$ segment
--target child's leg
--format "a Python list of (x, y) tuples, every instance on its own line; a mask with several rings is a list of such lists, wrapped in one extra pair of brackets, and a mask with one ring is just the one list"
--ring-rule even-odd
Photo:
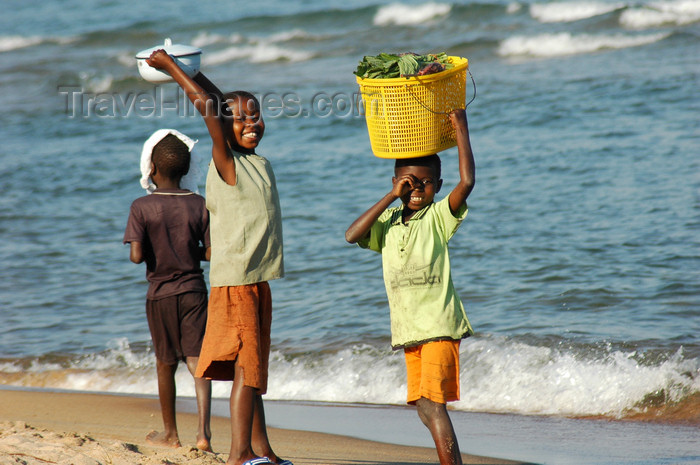
[(187, 366), (194, 379), (198, 413), (198, 421), (197, 448), (206, 451), (212, 451), (210, 441), (211, 436), (210, 423), (211, 401), (211, 381), (205, 378), (194, 377), (198, 361), (198, 357), (187, 357)]
[(245, 386), (244, 379), (244, 370), (239, 364), (237, 359), (235, 366), (235, 375), (231, 392), (230, 401), (231, 433), (232, 432), (230, 453), (227, 464), (232, 465), (239, 465), (250, 459), (257, 457), (252, 448), (252, 434), (255, 405), (255, 388), (249, 386)]
[(429, 430), (435, 443), (441, 465), (461, 465), (462, 461), (455, 433), (446, 408), (446, 402), (459, 399), (459, 341), (446, 340), (431, 342), (415, 347), (405, 348), (405, 355), (407, 370), (408, 393), (407, 398), (408, 404), (416, 404), (419, 417)]
[(179, 322), (177, 334), (179, 335), (181, 351), (185, 358), (188, 369), (194, 378), (195, 391), (197, 402), (198, 418), (197, 449), (211, 451), (210, 437), (211, 439), (210, 422), (211, 400), (211, 380), (195, 376), (206, 328), (208, 300), (206, 293), (191, 292), (178, 295), (178, 310)]
[(146, 438), (147, 442), (157, 445), (176, 447), (181, 447), (178, 435), (176, 422), (175, 409), (176, 394), (175, 377), (175, 373), (177, 369), (177, 363), (171, 364), (156, 360), (159, 397), (164, 427), (164, 431), (159, 433), (155, 431), (150, 432)]
[(462, 465), (461, 455), (455, 433), (445, 405), (440, 403), (434, 402), (422, 396), (416, 403), (418, 414), (422, 421), (430, 431), (436, 446), (439, 459), (441, 465)]
[(151, 431), (146, 438), (147, 442), (154, 444), (179, 448), (180, 444), (176, 423), (175, 410), (176, 395), (175, 374), (178, 364), (178, 354), (172, 343), (170, 335), (172, 327), (177, 327), (178, 323), (175, 312), (171, 310), (177, 307), (177, 295), (163, 299), (146, 301), (146, 315), (156, 357), (156, 363), (159, 397), (164, 427), (164, 432)]
[[(261, 394), (267, 387), (267, 373), (270, 345), (271, 303), (269, 285), (264, 283), (227, 288), (225, 297), (232, 303), (226, 303), (226, 308), (237, 334), (227, 334), (228, 339), (240, 340), (240, 346), (236, 347), (233, 382), (230, 401), (232, 432), (230, 455), (227, 464), (232, 465), (239, 465), (252, 458), (265, 456), (272, 461), (280, 461), (270, 446), (266, 426), (264, 410)], [(218, 298), (219, 292), (213, 289), (211, 295)]]
[(256, 393), (255, 398), (255, 407), (253, 420), (252, 437), (252, 443), (254, 450), (258, 452), (261, 456), (264, 456), (276, 463), (283, 460), (275, 454), (270, 444), (267, 432), (264, 408), (262, 396)]
[(244, 385), (244, 370), (236, 365), (236, 375), (232, 389), (230, 408), (231, 412), (232, 432), (231, 449), (228, 464), (239, 464), (256, 457), (266, 457), (273, 462), (279, 462), (283, 460), (277, 456), (272, 449), (267, 432), (262, 396), (257, 393), (255, 388)]

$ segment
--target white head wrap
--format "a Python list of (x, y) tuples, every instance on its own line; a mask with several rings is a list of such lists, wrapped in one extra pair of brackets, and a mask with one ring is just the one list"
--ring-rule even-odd
[(198, 185), (201, 175), (201, 171), (199, 167), (199, 159), (194, 150), (194, 146), (198, 141), (194, 140), (174, 129), (159, 129), (152, 134), (145, 142), (141, 154), (140, 166), (142, 175), (140, 181), (141, 186), (150, 194), (157, 188), (150, 178), (151, 168), (151, 157), (154, 146), (166, 136), (172, 134), (179, 138), (189, 148), (191, 155), (189, 171), (180, 181), (180, 187), (199, 194)]

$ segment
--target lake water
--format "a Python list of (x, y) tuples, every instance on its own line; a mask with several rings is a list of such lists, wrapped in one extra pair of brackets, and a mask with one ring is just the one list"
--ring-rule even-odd
[[(1, 183), (0, 220), (0, 385), (142, 394), (156, 394), (155, 364), (144, 314), (145, 268), (131, 263), (121, 241), (131, 200), (145, 193), (138, 185), (141, 144), (156, 129), (170, 126), (200, 140), (196, 150), (206, 159), (212, 148), (203, 124), (173, 83), (155, 87), (139, 78), (133, 55), (168, 38), (202, 48), (202, 71), (224, 90), (247, 89), (262, 97), (267, 130), (258, 151), (273, 162), (282, 203), (287, 277), (271, 283), (275, 310), (269, 400), (402, 405), (406, 396), (403, 356), (390, 350), (388, 312), (379, 256), (345, 243), (343, 233), (351, 221), (390, 189), (393, 164), (372, 155), (353, 70), (362, 56), (386, 52), (441, 52), (468, 58), (478, 95), (467, 111), (478, 174), (468, 217), (450, 244), (454, 281), (477, 335), (461, 345), (462, 399), (451, 406), (468, 414), (513, 414), (520, 418), (633, 420), (635, 425), (677, 426), (697, 436), (700, 420), (700, 128), (698, 113), (700, 0), (519, 2), (491, 0), (480, 2), (267, 1), (237, 9), (232, 2), (214, 1), (201, 8), (176, 0), (165, 9), (118, 0), (110, 1), (24, 3), (7, 10), (0, 20)], [(457, 180), (456, 148), (442, 152), (445, 195)], [(698, 454), (667, 455), (671, 461), (614, 463), (689, 463), (700, 460)], [(194, 395), (185, 369), (179, 371), (181, 395)], [(229, 384), (214, 383), (214, 396), (227, 398)]]

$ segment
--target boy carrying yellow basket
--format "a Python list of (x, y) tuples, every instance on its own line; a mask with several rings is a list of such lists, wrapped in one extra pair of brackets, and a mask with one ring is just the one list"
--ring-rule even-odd
[[(449, 113), (449, 121), (454, 130), (458, 153), (460, 180), (447, 197), (437, 202), (433, 199), (442, 186), (440, 157), (435, 153), (425, 157), (396, 158), (392, 190), (354, 221), (345, 234), (346, 241), (382, 253), (383, 273), (390, 310), (392, 348), (404, 350), (407, 369), (408, 388), (407, 403), (417, 407), (419, 417), (431, 432), (441, 464), (463, 464), (457, 438), (446, 408), (446, 402), (458, 400), (460, 395), (459, 366), (459, 352), (460, 340), (474, 334), (462, 304), (453, 284), (447, 243), (467, 215), (467, 198), (475, 185), (475, 168), (465, 109), (457, 109)], [(389, 208), (396, 199), (401, 199), (402, 206)]]

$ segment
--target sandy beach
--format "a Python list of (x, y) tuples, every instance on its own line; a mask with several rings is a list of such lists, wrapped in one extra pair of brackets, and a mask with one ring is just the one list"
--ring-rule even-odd
[[(0, 392), (0, 465), (13, 464), (71, 464), (82, 465), (113, 464), (176, 464), (185, 463), (199, 465), (219, 464), (226, 462), (230, 427), (228, 419), (216, 416), (212, 418), (212, 445), (215, 453), (201, 452), (194, 447), (196, 416), (189, 413), (178, 413), (178, 425), (183, 447), (176, 449), (155, 447), (145, 443), (145, 436), (149, 431), (162, 427), (157, 399), (144, 397), (68, 392), (2, 390)], [(400, 446), (356, 439), (337, 435), (270, 428), (271, 442), (280, 456), (291, 460), (297, 465), (344, 464), (385, 465), (438, 463), (435, 451), (428, 448)], [(517, 462), (467, 455), (463, 455), (464, 464), (512, 464)]]

